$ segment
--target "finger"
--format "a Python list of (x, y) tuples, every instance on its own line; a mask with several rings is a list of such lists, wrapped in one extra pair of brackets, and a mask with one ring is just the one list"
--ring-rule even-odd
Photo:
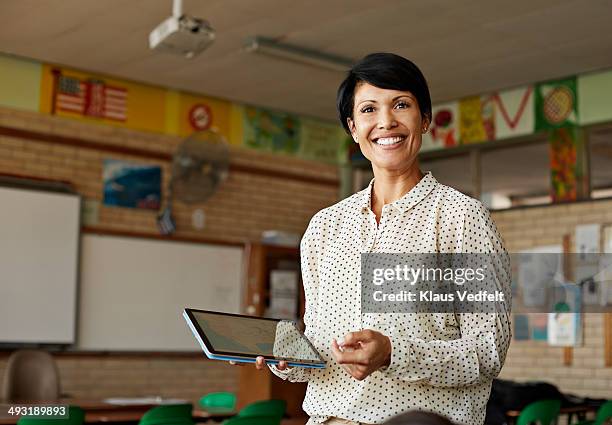
[(288, 362), (280, 360), (279, 363), (277, 367), (277, 369), (282, 371), (286, 369), (287, 369), (287, 363)]
[(260, 370), (264, 368), (265, 366), (265, 360), (263, 356), (258, 356), (256, 359), (256, 363), (255, 365), (258, 370)]
[(360, 331), (350, 332), (345, 335), (343, 339), (342, 347), (347, 346), (355, 346), (359, 345), (359, 342), (366, 342), (370, 341), (373, 337), (373, 331), (366, 329), (367, 330)]
[(334, 339), (332, 341), (332, 346), (335, 346), (341, 352), (349, 351), (353, 351), (353, 348), (359, 348), (359, 346), (355, 347), (348, 345), (343, 345), (343, 340), (342, 338), (338, 340)]
[(337, 363), (342, 365), (345, 364), (361, 365), (366, 366), (369, 364), (369, 355), (363, 350), (362, 350), (348, 351), (350, 350), (342, 351), (337, 350), (335, 353), (332, 347), (332, 353), (334, 356)]
[(341, 348), (340, 347), (335, 339), (334, 340), (333, 338), (331, 347), (332, 355), (337, 362), (338, 360), (338, 356), (342, 354)]

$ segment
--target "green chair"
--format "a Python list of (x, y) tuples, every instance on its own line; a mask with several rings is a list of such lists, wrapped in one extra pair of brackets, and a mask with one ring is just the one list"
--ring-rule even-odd
[(586, 420), (575, 423), (574, 425), (603, 425), (607, 419), (612, 418), (612, 400), (608, 400), (598, 409), (595, 420)]
[(69, 406), (68, 411), (68, 418), (64, 419), (48, 419), (38, 418), (30, 416), (21, 416), (17, 422), (17, 425), (83, 425), (85, 416), (84, 410), (77, 406)]
[(283, 400), (278, 400), (274, 399), (272, 400), (258, 401), (250, 404), (241, 409), (238, 414), (238, 417), (246, 417), (269, 416), (276, 417), (280, 419), (284, 416), (286, 408), (286, 402)]
[(206, 395), (199, 399), (199, 403), (200, 407), (207, 411), (212, 413), (223, 412), (231, 412), (235, 410), (236, 406), (236, 396), (234, 393), (226, 392), (214, 392)]
[(553, 425), (558, 417), (561, 406), (561, 400), (541, 400), (529, 404), (522, 410), (517, 420), (516, 425), (528, 425), (534, 423), (541, 425)]
[(191, 403), (187, 404), (164, 405), (155, 407), (149, 410), (144, 414), (139, 422), (139, 425), (194, 425), (192, 410), (193, 407)]
[(276, 416), (249, 416), (245, 417), (235, 416), (235, 417), (228, 419), (223, 422), (223, 425), (280, 425), (280, 418)]

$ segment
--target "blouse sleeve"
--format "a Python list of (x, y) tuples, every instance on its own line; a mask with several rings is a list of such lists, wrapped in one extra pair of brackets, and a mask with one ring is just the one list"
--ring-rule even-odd
[(493, 283), (505, 296), (505, 303), (495, 302), (495, 312), (455, 313), (460, 330), (460, 338), (453, 340), (425, 340), (402, 335), (401, 330), (390, 336), (392, 351), (390, 366), (380, 371), (389, 376), (398, 377), (406, 381), (426, 383), (430, 385), (444, 387), (471, 385), (495, 378), (502, 368), (511, 339), (510, 320), (510, 262), (497, 229), (487, 209), (478, 201), (474, 201), (465, 211), (460, 253), (469, 253), (494, 254), (489, 256), (494, 278)]
[[(305, 332), (305, 336), (311, 341), (313, 341), (316, 331), (317, 299), (318, 277), (317, 266), (318, 262), (317, 260), (319, 247), (315, 238), (316, 234), (314, 218), (309, 225), (300, 243), (300, 251), (302, 279), (305, 295), (305, 312), (304, 316)], [(270, 368), (272, 372), (280, 378), (294, 382), (305, 382), (309, 380), (311, 368), (293, 367), (281, 371), (271, 364)]]

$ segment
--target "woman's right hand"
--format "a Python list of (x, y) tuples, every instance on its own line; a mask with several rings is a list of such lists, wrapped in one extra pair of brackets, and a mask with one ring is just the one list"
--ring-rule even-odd
[[(266, 362), (264, 357), (259, 355), (256, 359), (255, 365), (256, 369), (261, 370), (265, 368), (266, 368)], [(278, 370), (282, 371), (288, 369), (286, 361), (281, 361), (276, 365), (275, 365)], [(243, 366), (245, 363), (241, 362), (229, 361), (230, 364), (233, 365)]]

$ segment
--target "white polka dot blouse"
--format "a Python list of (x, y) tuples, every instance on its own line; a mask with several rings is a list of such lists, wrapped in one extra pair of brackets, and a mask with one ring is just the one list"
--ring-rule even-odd
[[(509, 311), (505, 309), (493, 313), (361, 314), (360, 253), (505, 253), (502, 241), (488, 211), (480, 202), (438, 182), (430, 173), (426, 173), (419, 183), (400, 199), (383, 207), (379, 224), (371, 208), (372, 181), (367, 188), (336, 204), (320, 211), (313, 217), (301, 242), (301, 267), (306, 298), (305, 333), (327, 363), (326, 369), (291, 368), (282, 372), (270, 367), (276, 375), (294, 382), (309, 381), (303, 408), (310, 417), (309, 424), (322, 423), (331, 417), (366, 423), (378, 423), (409, 409), (433, 410), (460, 424), (482, 425), (493, 379), (497, 376), (504, 362), (511, 338)], [(340, 339), (350, 331), (372, 329), (389, 336), (392, 346), (391, 364), (360, 381), (353, 379), (331, 356), (331, 342), (333, 338)], [(509, 264), (504, 263), (496, 279), (509, 295), (510, 275)]]

